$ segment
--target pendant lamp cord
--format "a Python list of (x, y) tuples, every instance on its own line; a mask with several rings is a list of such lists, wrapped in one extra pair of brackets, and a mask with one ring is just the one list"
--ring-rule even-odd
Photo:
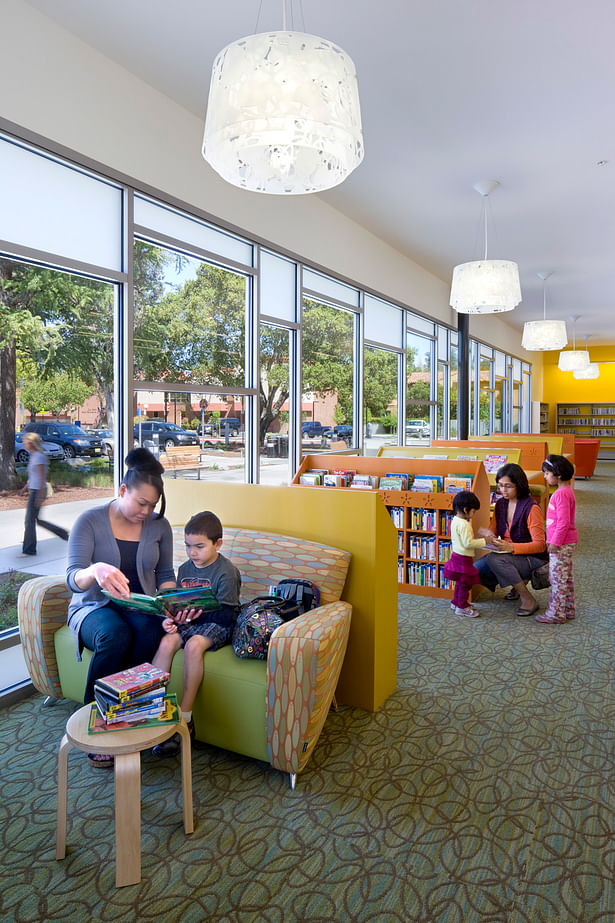
[(488, 196), (485, 195), (484, 198), (483, 208), (484, 214), (484, 260), (487, 261), (488, 245), (488, 229), (487, 210), (487, 206)]
[(283, 27), (283, 31), (287, 31), (287, 21), (286, 4), (286, 0), (282, 0), (282, 13)]
[(543, 320), (546, 321), (546, 279), (543, 279)]

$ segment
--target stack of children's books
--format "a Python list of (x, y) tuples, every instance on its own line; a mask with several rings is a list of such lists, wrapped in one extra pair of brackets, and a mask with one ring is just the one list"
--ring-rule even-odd
[(377, 489), (379, 485), (379, 477), (374, 475), (356, 473), (349, 487), (357, 489)]
[(94, 687), (95, 702), (91, 708), (88, 731), (92, 734), (107, 731), (112, 731), (179, 722), (179, 712), (175, 694), (167, 694), (167, 686), (171, 675), (149, 663), (139, 665), (102, 678), (96, 681)]
[(435, 492), (441, 492), (443, 488), (443, 476), (419, 475), (415, 475), (411, 487), (411, 491), (428, 493)]
[(384, 490), (394, 490), (398, 491), (407, 490), (412, 483), (412, 475), (405, 473), (389, 472), (379, 478), (379, 489)]
[(444, 491), (448, 494), (455, 494), (462, 491), (472, 491), (473, 476), (467, 475), (454, 475), (452, 474), (445, 477), (444, 482)]

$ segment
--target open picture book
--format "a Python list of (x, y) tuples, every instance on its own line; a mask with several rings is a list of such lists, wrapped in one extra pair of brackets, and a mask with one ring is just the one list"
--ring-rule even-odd
[(127, 597), (118, 597), (102, 589), (103, 594), (119, 606), (135, 609), (164, 618), (175, 615), (186, 609), (200, 609), (204, 611), (218, 609), (220, 606), (212, 589), (208, 587), (190, 587), (164, 590), (160, 591), (153, 596), (142, 594), (132, 593)]

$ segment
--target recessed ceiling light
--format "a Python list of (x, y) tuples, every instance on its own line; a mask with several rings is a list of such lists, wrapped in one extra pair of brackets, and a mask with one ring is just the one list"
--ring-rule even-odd
[(607, 160), (599, 160), (597, 163), (598, 166), (604, 166), (608, 165), (609, 161)]

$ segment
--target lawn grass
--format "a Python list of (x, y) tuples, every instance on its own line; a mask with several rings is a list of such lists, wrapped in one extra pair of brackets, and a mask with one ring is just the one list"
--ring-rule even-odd
[(0, 575), (0, 632), (7, 629), (17, 627), (18, 623), (17, 612), (17, 597), (22, 584), (37, 575), (24, 573), (10, 569), (9, 571)]

